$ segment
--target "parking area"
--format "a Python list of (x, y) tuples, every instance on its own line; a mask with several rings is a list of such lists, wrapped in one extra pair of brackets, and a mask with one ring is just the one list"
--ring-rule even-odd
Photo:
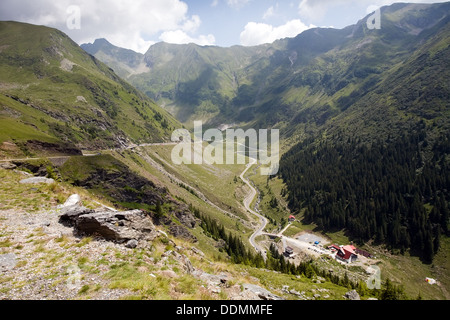
[(319, 244), (324, 245), (327, 241), (326, 239), (315, 234), (305, 232), (297, 237), (296, 239), (310, 244), (314, 244), (315, 242), (319, 242)]

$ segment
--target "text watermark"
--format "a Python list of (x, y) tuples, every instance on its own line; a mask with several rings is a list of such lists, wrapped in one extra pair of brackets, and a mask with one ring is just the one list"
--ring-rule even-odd
[[(194, 138), (192, 142), (191, 133), (185, 129), (179, 129), (174, 131), (172, 135), (172, 142), (181, 142), (173, 148), (171, 156), (173, 163), (177, 165), (184, 164), (195, 164), (199, 165), (206, 164), (210, 165), (215, 164), (219, 165), (226, 164), (230, 165), (235, 164), (245, 164), (247, 157), (260, 161), (261, 166), (261, 175), (276, 175), (279, 169), (279, 129), (262, 129), (258, 131), (254, 129), (249, 129), (245, 131), (242, 129), (227, 129), (224, 131), (217, 129), (208, 129), (203, 134), (203, 123), (200, 121), (194, 121)], [(206, 142), (211, 142), (204, 148), (202, 143)], [(269, 146), (269, 130), (270, 132), (270, 149)]]
[(375, 6), (369, 6), (367, 10), (367, 13), (372, 13), (369, 17), (367, 21), (367, 28), (370, 30), (380, 30), (381, 28), (381, 10), (379, 7)]
[(80, 30), (81, 28), (81, 9), (79, 6), (75, 5), (70, 5), (66, 10), (66, 14), (68, 15), (66, 21), (66, 25), (69, 30)]

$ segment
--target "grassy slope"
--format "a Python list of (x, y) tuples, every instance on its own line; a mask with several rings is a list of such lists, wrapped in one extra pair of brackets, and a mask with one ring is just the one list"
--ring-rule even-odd
[[(70, 276), (66, 267), (74, 265), (79, 268), (82, 276), (76, 293), (70, 291), (70, 299), (95, 300), (105, 291), (111, 292), (111, 296), (117, 296), (121, 299), (134, 299), (219, 300), (228, 298), (227, 288), (223, 288), (217, 295), (204, 288), (204, 282), (184, 272), (181, 267), (171, 258), (163, 263), (161, 255), (168, 250), (174, 250), (175, 245), (183, 248), (182, 253), (188, 256), (195, 268), (214, 274), (226, 273), (230, 276), (229, 286), (250, 283), (262, 286), (288, 299), (293, 299), (294, 295), (284, 294), (281, 290), (284, 284), (300, 292), (305, 290), (305, 296), (313, 297), (313, 289), (327, 289), (330, 299), (341, 299), (348, 289), (328, 283), (316, 284), (311, 280), (304, 277), (300, 278), (245, 266), (231, 264), (217, 259), (220, 255), (210, 239), (197, 229), (196, 234), (201, 240), (194, 245), (175, 238), (166, 239), (162, 238), (153, 242), (150, 249), (126, 249), (91, 238), (77, 239), (70, 235), (57, 236), (48, 233), (44, 227), (37, 228), (33, 225), (21, 228), (22, 235), (16, 234), (19, 229), (10, 229), (7, 223), (0, 226), (0, 254), (15, 253), (18, 261), (16, 268), (25, 278), (15, 279), (4, 274), (0, 276), (0, 295), (8, 297), (9, 293), (17, 295), (23, 290), (37, 294), (43, 290), (39, 281), (40, 277), (45, 278), (53, 294), (58, 287), (61, 295), (66, 294), (66, 284)], [(21, 173), (0, 169), (0, 220), (7, 221), (5, 210), (13, 210), (19, 215), (27, 218), (31, 214), (42, 219), (54, 220), (56, 205), (64, 202), (70, 194), (76, 193), (80, 194), (85, 205), (92, 208), (99, 208), (98, 201), (109, 206), (113, 205), (84, 190), (61, 182), (50, 185), (40, 185), (33, 188), (17, 183), (24, 177)], [(205, 252), (205, 258), (195, 254), (190, 249), (196, 246)], [(176, 277), (169, 277), (163, 273), (168, 270), (174, 270)], [(190, 201), (189, 194), (185, 194), (186, 199)], [(27, 241), (20, 240), (25, 235)], [(46, 297), (53, 300), (53, 295)]]
[[(29, 136), (42, 135), (49, 135), (60, 141), (70, 141), (82, 147), (108, 147), (120, 145), (119, 140), (137, 142), (165, 141), (172, 130), (179, 127), (178, 122), (152, 101), (115, 75), (108, 67), (90, 56), (64, 34), (54, 29), (12, 22), (0, 22), (0, 43), (2, 54), (0, 58), (0, 92), (1, 100), (0, 115), (4, 121), (30, 123), (37, 126), (29, 129)], [(8, 131), (8, 137), (2, 129), (2, 141), (29, 138), (21, 134), (15, 135), (15, 131)], [(7, 110), (15, 110), (13, 118)], [(15, 96), (16, 100), (4, 96)]]

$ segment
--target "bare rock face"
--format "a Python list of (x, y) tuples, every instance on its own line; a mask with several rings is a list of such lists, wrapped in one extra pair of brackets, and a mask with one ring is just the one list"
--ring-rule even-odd
[(149, 216), (144, 213), (140, 210), (136, 210), (120, 212), (112, 211), (102, 211), (98, 212), (86, 208), (77, 204), (72, 206), (66, 207), (61, 210), (60, 222), (74, 227), (77, 233), (81, 235), (94, 236), (100, 237), (109, 241), (113, 241), (121, 243), (125, 243), (127, 247), (134, 248), (138, 246), (141, 241), (145, 242), (154, 240), (159, 235)]

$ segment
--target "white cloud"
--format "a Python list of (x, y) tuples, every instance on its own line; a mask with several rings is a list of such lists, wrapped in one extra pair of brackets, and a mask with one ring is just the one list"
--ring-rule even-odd
[(265, 20), (269, 18), (274, 16), (275, 14), (275, 10), (273, 6), (272, 6), (266, 10), (263, 16), (264, 21)]
[[(97, 38), (105, 38), (118, 46), (145, 53), (151, 43), (150, 39), (156, 39), (161, 33), (180, 30), (187, 35), (195, 34), (201, 24), (200, 16), (188, 16), (188, 5), (180, 0), (133, 0), (131, 5), (129, 0), (57, 0), (0, 0), (0, 20), (13, 20), (55, 27), (66, 33), (79, 44), (87, 42), (91, 42)], [(68, 30), (66, 22), (68, 16), (66, 10), (71, 5), (78, 5), (81, 10), (81, 30)], [(208, 36), (195, 36), (190, 40), (199, 40), (212, 39)]]
[(306, 26), (300, 19), (296, 19), (287, 22), (287, 23), (278, 27), (274, 27), (268, 24), (262, 23), (249, 22), (245, 27), (244, 31), (240, 35), (240, 40), (242, 45), (247, 46), (252, 46), (267, 43), (271, 43), (278, 39), (289, 37), (294, 37), (306, 30), (315, 27), (314, 25)]
[(160, 40), (168, 43), (177, 44), (185, 44), (194, 43), (202, 46), (211, 45), (215, 45), (215, 38), (212, 34), (206, 35), (201, 35), (197, 38), (193, 38), (181, 30), (177, 30), (173, 31), (166, 31), (160, 36)]
[(214, 7), (218, 6), (219, 2), (219, 0), (213, 0), (213, 2), (211, 4), (212, 7)]
[(310, 19), (315, 21), (322, 20), (328, 12), (332, 10), (337, 7), (348, 7), (350, 11), (352, 7), (363, 6), (370, 7), (371, 9), (375, 7), (377, 8), (395, 3), (403, 2), (412, 3), (428, 3), (445, 2), (445, 0), (301, 0), (298, 6), (300, 16), (304, 19)]
[(194, 15), (191, 19), (186, 20), (182, 26), (182, 30), (183, 30), (186, 32), (196, 32), (199, 27), (200, 27), (201, 23), (200, 17), (198, 15)]

